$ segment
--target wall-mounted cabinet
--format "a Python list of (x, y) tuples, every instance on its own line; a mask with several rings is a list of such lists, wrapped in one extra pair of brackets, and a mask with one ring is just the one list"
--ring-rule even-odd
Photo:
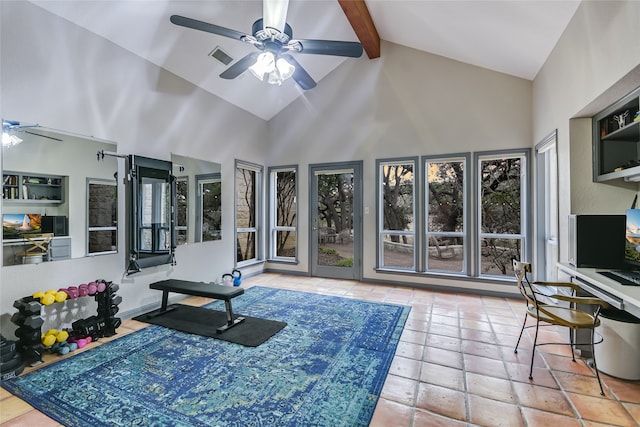
[(640, 181), (640, 87), (626, 96), (597, 115), (593, 117), (593, 181), (600, 182), (616, 179), (624, 179), (630, 181)]
[(10, 203), (41, 204), (45, 203), (50, 204), (58, 204), (64, 201), (64, 176), (40, 175), (5, 171), (3, 174), (3, 202)]

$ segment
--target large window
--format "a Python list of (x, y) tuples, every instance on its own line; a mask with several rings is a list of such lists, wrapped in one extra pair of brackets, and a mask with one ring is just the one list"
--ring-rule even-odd
[(270, 168), (269, 176), (270, 192), (269, 190), (270, 200), (269, 214), (270, 222), (269, 258), (273, 260), (292, 261), (296, 260), (297, 256), (297, 167), (278, 167), (276, 168)]
[(91, 179), (87, 179), (87, 206), (88, 218), (87, 222), (88, 226), (87, 233), (87, 255), (93, 255), (117, 252), (117, 185), (116, 181), (110, 181)]
[(379, 178), (379, 211), (378, 215), (379, 223), (379, 261), (382, 266), (403, 269), (415, 269), (416, 242), (415, 235), (415, 189), (414, 182), (416, 166), (416, 159), (402, 159), (400, 160), (378, 161), (377, 171)]
[(261, 187), (262, 179), (262, 167), (248, 163), (237, 161), (236, 164), (235, 185), (236, 195), (235, 210), (236, 222), (236, 258), (237, 264), (241, 264), (261, 259), (260, 248), (260, 224), (259, 220), (261, 213), (261, 199), (262, 191)]
[(426, 246), (425, 267), (426, 271), (437, 271), (453, 273), (464, 273), (468, 270), (465, 262), (466, 256), (466, 214), (467, 166), (468, 162), (467, 157), (453, 156), (449, 158), (427, 158), (424, 162), (424, 167), (426, 183), (426, 206), (425, 227), (426, 233), (425, 240)]
[(529, 195), (528, 190), (529, 170), (527, 165), (529, 149), (476, 153), (472, 164), (470, 153), (421, 157), (421, 169), (416, 170), (417, 160), (413, 158), (377, 160), (378, 201), (378, 268), (382, 270), (440, 274), (501, 279), (513, 279), (511, 259), (527, 259), (530, 252), (528, 218)]
[(524, 259), (526, 238), (526, 218), (525, 211), (527, 196), (527, 165), (525, 153), (501, 154), (476, 155), (477, 173), (476, 177), (478, 181), (477, 190), (479, 202), (477, 208), (479, 231), (477, 247), (479, 270), (480, 275), (513, 276), (512, 259)]

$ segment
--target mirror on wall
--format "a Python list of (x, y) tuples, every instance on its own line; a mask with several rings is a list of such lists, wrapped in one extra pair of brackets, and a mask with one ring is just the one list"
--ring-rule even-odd
[(111, 152), (116, 151), (116, 143), (37, 126), (14, 129), (11, 134), (21, 140), (18, 144), (2, 146), (3, 192), (2, 200), (3, 232), (3, 266), (39, 263), (106, 253), (116, 253), (118, 249), (117, 234), (117, 188), (116, 175), (118, 166), (116, 157), (110, 157), (98, 162), (96, 153), (100, 150)]
[(179, 155), (172, 153), (173, 174), (176, 181), (176, 241), (177, 245), (219, 240), (222, 240), (222, 230), (221, 217), (222, 212), (221, 199), (221, 164)]

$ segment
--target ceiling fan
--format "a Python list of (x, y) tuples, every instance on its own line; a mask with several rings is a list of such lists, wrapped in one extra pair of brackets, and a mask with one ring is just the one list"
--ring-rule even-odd
[(322, 40), (292, 39), (292, 28), (285, 22), (289, 0), (263, 0), (263, 17), (254, 22), (251, 35), (235, 30), (177, 15), (171, 15), (170, 20), (173, 24), (214, 34), (234, 39), (254, 45), (258, 50), (246, 55), (222, 73), (220, 77), (226, 79), (234, 79), (240, 75), (248, 69), (259, 79), (272, 84), (280, 84), (291, 76), (303, 90), (311, 89), (317, 85), (314, 80), (295, 59), (290, 53), (314, 54), (349, 57), (361, 57), (363, 50), (362, 45), (357, 42)]

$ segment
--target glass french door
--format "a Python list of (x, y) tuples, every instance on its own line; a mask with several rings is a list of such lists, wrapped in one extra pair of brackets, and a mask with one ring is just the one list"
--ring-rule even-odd
[(362, 162), (346, 162), (310, 166), (310, 242), (311, 272), (312, 276), (360, 280), (362, 275), (361, 270), (362, 247), (361, 238), (362, 184), (361, 172)]

